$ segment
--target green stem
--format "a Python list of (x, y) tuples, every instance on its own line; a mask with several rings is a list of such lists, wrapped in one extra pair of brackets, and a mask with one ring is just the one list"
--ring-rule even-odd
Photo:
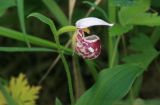
[(111, 58), (110, 65), (111, 69), (114, 65), (116, 60), (117, 51), (118, 49), (118, 45), (120, 40), (120, 35), (116, 40), (115, 45), (113, 49), (113, 53)]
[(65, 56), (64, 56), (60, 46), (60, 42), (58, 36), (59, 36), (55, 26), (54, 25), (50, 25), (51, 30), (54, 36), (54, 38), (56, 42), (56, 43), (58, 46), (58, 50), (61, 58), (64, 65), (67, 77), (69, 89), (70, 98), (71, 102), (71, 105), (74, 105), (74, 99), (73, 90), (72, 83), (71, 74), (69, 68), (69, 67), (65, 58)]
[[(112, 38), (111, 32), (111, 28), (109, 28), (109, 30), (108, 37), (109, 35), (108, 40), (108, 51), (109, 63), (109, 67), (110, 67), (114, 66), (112, 65), (112, 61), (113, 57), (112, 59), (113, 55), (114, 50), (113, 52), (114, 48), (114, 44), (115, 46), (114, 40), (115, 40), (113, 36)], [(108, 0), (108, 10), (109, 20), (110, 22), (115, 23), (116, 21), (116, 6), (111, 3), (110, 0)]]
[(98, 72), (95, 67), (94, 62), (90, 60), (85, 60), (85, 62), (87, 65), (91, 74), (95, 81), (96, 81), (98, 76)]

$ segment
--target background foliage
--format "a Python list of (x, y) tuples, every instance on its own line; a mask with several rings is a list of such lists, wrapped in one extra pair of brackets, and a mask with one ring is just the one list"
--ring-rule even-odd
[[(71, 103), (77, 105), (160, 105), (160, 87), (159, 83), (160, 77), (160, 61), (159, 57), (160, 43), (160, 15), (159, 17), (160, 4), (160, 0), (87, 0), (89, 1), (81, 0), (0, 0), (0, 82), (0, 105), (23, 105), (42, 105), (46, 104), (51, 105), (66, 105)], [(75, 23), (78, 19), (91, 16), (100, 18), (115, 24), (112, 28), (107, 28), (103, 26), (90, 28), (91, 33), (96, 33), (101, 38), (102, 48), (102, 52), (98, 59), (92, 60), (85, 60), (75, 54), (74, 56), (70, 45), (71, 41), (70, 40), (76, 28), (74, 27)], [(38, 86), (33, 86), (28, 84), (33, 84)]]

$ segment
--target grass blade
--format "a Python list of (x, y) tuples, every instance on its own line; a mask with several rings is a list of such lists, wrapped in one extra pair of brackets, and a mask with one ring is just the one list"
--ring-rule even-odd
[[(25, 20), (24, 17), (25, 17), (24, 14), (24, 0), (16, 0), (17, 2), (18, 14), (20, 23), (21, 29), (24, 34), (26, 34)], [(31, 47), (29, 43), (27, 38), (24, 36), (25, 39), (28, 47)]]
[(33, 48), (21, 47), (0, 47), (0, 52), (57, 52), (57, 50), (56, 50), (45, 48), (31, 47)]
[[(27, 33), (26, 37), (30, 43), (40, 46), (44, 47), (49, 48), (57, 49), (58, 47), (57, 48), (57, 44), (54, 43), (40, 38), (36, 37), (32, 35), (28, 35)], [(0, 36), (1, 36), (9, 38), (14, 39), (25, 42), (24, 35), (26, 34), (24, 34), (20, 32), (19, 32), (9, 29), (2, 27), (0, 27)], [(68, 48), (66, 48), (62, 46), (61, 45), (61, 49), (64, 50), (64, 53), (72, 55), (70, 54), (72, 54), (72, 50)]]
[(7, 102), (7, 105), (18, 105), (13, 99), (5, 88), (0, 81), (0, 91), (3, 95)]
[(68, 25), (69, 23), (67, 18), (61, 9), (54, 0), (42, 0), (42, 1), (47, 7), (57, 20), (62, 26)]

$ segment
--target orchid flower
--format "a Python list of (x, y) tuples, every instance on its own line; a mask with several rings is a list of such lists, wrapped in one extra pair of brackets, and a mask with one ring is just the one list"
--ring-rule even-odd
[(89, 33), (90, 32), (88, 28), (94, 26), (102, 25), (109, 26), (113, 26), (113, 24), (108, 23), (103, 20), (93, 17), (87, 17), (89, 18), (84, 18), (77, 21), (76, 23), (76, 27), (77, 29), (73, 37), (72, 42), (72, 46), (77, 53), (77, 54), (81, 56), (85, 59), (94, 59), (98, 57), (100, 55), (101, 51), (101, 43), (100, 39), (97, 35), (93, 35), (85, 36), (85, 32)]

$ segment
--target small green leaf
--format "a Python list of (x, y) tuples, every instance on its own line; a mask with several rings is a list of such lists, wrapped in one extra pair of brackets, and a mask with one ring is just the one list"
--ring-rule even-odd
[(126, 65), (121, 65), (114, 67), (110, 69), (105, 69), (100, 72), (99, 77), (96, 83), (87, 91), (82, 95), (75, 105), (112, 105), (112, 103), (120, 99), (127, 94), (137, 76), (139, 76), (143, 71), (143, 69), (142, 69), (137, 66), (132, 65), (128, 64), (124, 64)]
[(76, 31), (77, 28), (74, 26), (65, 26), (61, 28), (58, 30), (58, 35), (60, 35), (67, 32)]

